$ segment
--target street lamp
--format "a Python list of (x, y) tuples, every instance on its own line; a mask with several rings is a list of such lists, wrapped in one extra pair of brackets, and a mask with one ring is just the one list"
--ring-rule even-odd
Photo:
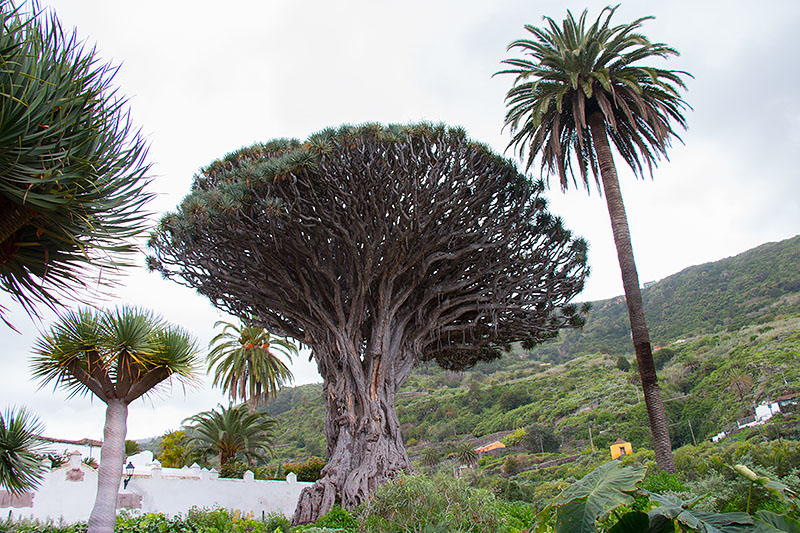
[(125, 473), (126, 477), (123, 482), (123, 488), (126, 489), (128, 485), (128, 484), (132, 477), (135, 469), (134, 465), (129, 461), (125, 468)]

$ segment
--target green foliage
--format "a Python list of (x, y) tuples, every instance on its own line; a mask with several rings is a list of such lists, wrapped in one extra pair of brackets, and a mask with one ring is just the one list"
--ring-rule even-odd
[[(134, 516), (122, 511), (117, 517), (115, 533), (289, 533), (291, 526), (290, 520), (281, 514), (271, 513), (263, 519), (245, 516), (238, 512), (219, 509), (203, 509), (193, 508), (184, 515), (177, 515), (171, 518), (159, 513), (149, 513), (139, 516)], [(87, 528), (86, 522), (69, 525), (26, 520), (13, 521), (0, 521), (0, 531), (7, 533), (85, 533)]]
[(245, 472), (251, 469), (246, 462), (238, 458), (234, 458), (224, 463), (220, 468), (219, 477), (222, 478), (227, 478), (242, 479)]
[(457, 447), (454, 453), (455, 457), (459, 464), (470, 467), (474, 467), (478, 462), (478, 454), (470, 443), (463, 443)]
[(260, 402), (266, 403), (279, 389), (292, 381), (293, 375), (287, 366), (277, 355), (282, 355), (290, 359), (298, 354), (298, 346), (291, 341), (272, 336), (265, 328), (243, 325), (239, 326), (223, 321), (217, 321), (213, 327), (223, 326), (222, 331), (211, 340), (207, 357), (209, 374), (213, 370), (214, 379), (213, 384), (220, 387), (229, 394), (230, 401), (234, 403), (240, 399), (254, 406)]
[(517, 445), (521, 443), (525, 435), (525, 428), (523, 427), (515, 430), (504, 437), (499, 441), (507, 447), (512, 447)]
[(44, 426), (37, 418), (24, 408), (8, 408), (0, 414), (0, 488), (4, 489), (13, 494), (20, 494), (38, 487), (44, 475), (40, 458), (37, 454), (41, 449), (43, 444), (39, 437), (44, 430)]
[(620, 355), (617, 357), (616, 364), (617, 368), (625, 373), (631, 369), (631, 364), (625, 356)]
[(503, 471), (507, 476), (511, 476), (517, 473), (520, 468), (519, 461), (516, 456), (510, 455), (505, 458), (503, 465)]
[(587, 533), (596, 531), (595, 521), (606, 518), (610, 512), (621, 506), (633, 504), (634, 500), (632, 495), (637, 489), (636, 484), (643, 479), (646, 471), (642, 467), (622, 467), (616, 462), (609, 462), (602, 465), (560, 494), (536, 518), (540, 524), (549, 519), (551, 511), (555, 509), (556, 519), (556, 532), (561, 533)]
[(309, 482), (314, 482), (321, 478), (321, 471), (328, 463), (322, 459), (316, 457), (312, 457), (305, 461), (296, 463), (288, 463), (283, 466), (286, 473), (291, 472), (296, 473), (298, 481)]
[(559, 449), (560, 443), (550, 427), (540, 424), (533, 424), (525, 427), (525, 434), (522, 440), (522, 443), (528, 451), (535, 453), (555, 452)]
[(99, 469), (99, 463), (96, 458), (92, 457), (82, 458), (81, 462), (86, 465), (90, 467), (95, 469)]
[(188, 447), (188, 438), (185, 432), (181, 430), (166, 432), (159, 440), (159, 452), (156, 457), (165, 468), (180, 468), (184, 466), (188, 466), (192, 463), (190, 451)]
[(111, 84), (115, 68), (100, 61), (95, 48), (80, 41), (75, 32), (65, 35), (56, 16), (33, 3), (20, 6), (5, 1), (0, 4), (2, 65), (0, 69), (0, 115), (2, 119), (0, 151), (3, 155), (0, 172), (0, 287), (32, 314), (38, 301), (52, 307), (98, 283), (108, 285), (110, 276), (116, 276), (120, 266), (129, 266), (137, 248), (134, 238), (150, 226), (144, 206), (154, 195), (144, 192), (149, 166), (145, 163), (146, 143), (129, 121), (124, 100)]
[(263, 414), (249, 412), (246, 404), (229, 407), (219, 406), (219, 410), (204, 411), (186, 419), (190, 424), (187, 429), (190, 430), (188, 444), (203, 455), (218, 454), (221, 468), (237, 457), (242, 457), (250, 461), (265, 460), (267, 455), (272, 455), (275, 421)]
[(131, 440), (125, 439), (125, 456), (128, 457), (138, 454), (142, 451), (141, 447), (138, 442)]
[(349, 532), (354, 532), (358, 530), (358, 522), (356, 518), (346, 510), (342, 509), (337, 503), (328, 513), (324, 515), (316, 522), (315, 526), (321, 528), (337, 529)]
[(362, 529), (374, 533), (393, 533), (404, 531), (458, 532), (467, 531), (491, 533), (503, 531), (508, 519), (503, 512), (503, 505), (488, 491), (472, 488), (463, 481), (443, 476), (432, 478), (418, 474), (402, 475), (378, 488), (364, 508)]

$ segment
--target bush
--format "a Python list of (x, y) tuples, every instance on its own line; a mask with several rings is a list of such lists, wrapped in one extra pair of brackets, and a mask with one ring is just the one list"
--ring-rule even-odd
[(507, 447), (512, 447), (520, 444), (522, 440), (525, 435), (525, 428), (519, 428), (501, 439), (500, 442)]
[(328, 513), (323, 516), (316, 522), (315, 527), (322, 528), (336, 529), (349, 532), (354, 532), (358, 530), (358, 520), (346, 510), (342, 509), (337, 503)]
[(294, 472), (297, 476), (297, 481), (308, 482), (314, 482), (321, 478), (321, 471), (327, 464), (327, 462), (317, 457), (313, 457), (303, 462), (295, 463), (288, 463), (284, 465), (284, 470), (288, 475), (288, 472)]
[(242, 479), (245, 472), (250, 469), (249, 465), (245, 462), (239, 459), (232, 459), (228, 461), (221, 467), (219, 477), (222, 478), (229, 478)]
[(380, 487), (365, 506), (363, 516), (363, 529), (372, 533), (394, 533), (400, 531), (434, 531), (451, 532), (464, 531), (493, 533), (503, 531), (508, 521), (496, 497), (486, 490), (472, 488), (460, 480), (443, 476), (432, 478), (419, 474), (401, 476)]
[(558, 451), (560, 444), (552, 429), (546, 426), (539, 424), (533, 424), (525, 428), (525, 435), (522, 440), (522, 443), (528, 451), (535, 453), (554, 452)]

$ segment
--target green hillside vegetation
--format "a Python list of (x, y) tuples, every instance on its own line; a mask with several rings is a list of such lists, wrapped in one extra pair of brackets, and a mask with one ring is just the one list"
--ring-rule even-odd
[[(618, 438), (630, 441), (636, 449), (650, 447), (649, 432), (635, 365), (628, 371), (618, 370), (615, 357), (596, 353), (579, 357), (566, 364), (549, 366), (533, 364), (536, 374), (528, 375), (519, 367), (527, 362), (519, 356), (509, 356), (507, 369), (487, 374), (481, 369), (461, 373), (418, 372), (398, 396), (398, 411), (406, 443), (414, 452), (431, 444), (473, 439), (538, 423), (550, 427), (566, 451), (579, 451), (589, 445), (589, 427), (592, 431), (595, 448), (606, 448)], [(656, 359), (661, 361), (662, 393), (666, 402), (675, 447), (705, 440), (722, 431), (732, 429), (737, 419), (753, 413), (753, 404), (793, 392), (800, 381), (800, 366), (796, 364), (800, 349), (800, 315), (738, 330), (692, 337), (656, 351)], [(320, 455), (324, 450), (320, 429), (325, 414), (321, 385), (307, 385), (283, 391), (267, 409), (280, 420), (280, 456), (287, 459), (300, 455)], [(737, 370), (743, 371), (750, 383), (741, 398), (730, 380)]]
[[(682, 338), (723, 330), (734, 331), (744, 326), (766, 322), (781, 317), (800, 313), (800, 235), (780, 242), (765, 244), (736, 256), (713, 262), (689, 267), (642, 290), (645, 312), (653, 346), (663, 345)], [(535, 348), (531, 353), (539, 361), (563, 362), (572, 358), (577, 354), (597, 351), (613, 354), (632, 353), (629, 324), (624, 298), (620, 297), (592, 302), (593, 309), (583, 330), (562, 332), (558, 340)]]
[[(664, 344), (655, 354), (675, 447), (703, 440), (733, 426), (738, 418), (752, 413), (756, 403), (796, 391), (795, 384), (800, 383), (800, 268), (800, 236), (777, 243), (770, 243), (728, 259), (689, 268), (654, 284), (645, 291), (645, 303), (656, 341)], [(569, 332), (557, 341), (528, 352), (519, 350), (465, 372), (448, 372), (428, 364), (416, 368), (396, 399), (406, 443), (413, 453), (430, 443), (475, 439), (537, 423), (549, 426), (568, 450), (579, 450), (588, 445), (590, 427), (597, 447), (606, 447), (619, 437), (632, 442), (636, 449), (651, 446), (635, 361), (630, 350), (624, 302), (595, 302), (584, 332)], [(321, 384), (284, 389), (268, 404), (267, 411), (280, 420), (278, 456), (288, 460), (301, 456), (323, 456), (325, 447), (321, 429), (325, 411)], [(543, 361), (567, 348), (573, 356), (561, 364)], [(634, 365), (627, 371), (619, 370), (619, 354)], [(741, 385), (738, 390), (732, 382), (737, 375)]]

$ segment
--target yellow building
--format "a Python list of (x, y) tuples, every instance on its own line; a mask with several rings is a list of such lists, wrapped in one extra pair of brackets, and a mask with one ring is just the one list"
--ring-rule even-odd
[(610, 447), (612, 460), (617, 459), (623, 456), (632, 454), (632, 447), (631, 443), (623, 441), (619, 439)]

